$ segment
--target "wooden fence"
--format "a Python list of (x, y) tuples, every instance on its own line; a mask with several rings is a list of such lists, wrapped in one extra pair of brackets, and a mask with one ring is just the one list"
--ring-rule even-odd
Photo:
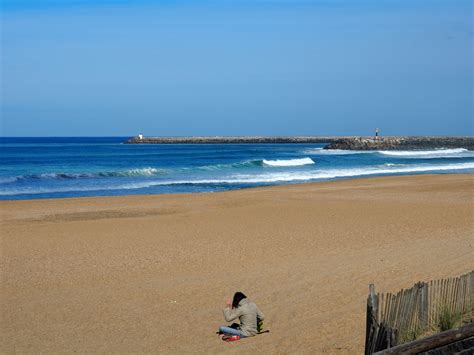
[(375, 355), (415, 354), (434, 355), (458, 354), (459, 355), (463, 354), (465, 355), (474, 353), (474, 323), (469, 323), (469, 324), (439, 333), (410, 342), (406, 343), (375, 353)]
[(369, 354), (411, 341), (421, 336), (434, 332), (444, 331), (455, 325), (473, 321), (474, 295), (474, 271), (458, 277), (432, 281), (428, 283), (419, 282), (409, 289), (403, 289), (397, 293), (376, 294), (374, 285), (370, 285), (367, 306), (367, 313), (365, 353)]

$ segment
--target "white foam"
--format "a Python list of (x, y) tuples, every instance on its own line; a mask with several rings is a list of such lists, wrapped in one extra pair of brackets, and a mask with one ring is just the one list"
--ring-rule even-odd
[(0, 189), (0, 195), (5, 196), (11, 195), (52, 193), (97, 191), (108, 190), (125, 190), (148, 188), (155, 186), (183, 185), (188, 184), (199, 185), (222, 184), (248, 184), (271, 183), (297, 182), (327, 179), (376, 175), (420, 173), (425, 172), (457, 171), (474, 169), (474, 163), (452, 163), (454, 164), (436, 165), (431, 164), (425, 165), (382, 167), (356, 168), (322, 170), (318, 170), (303, 172), (291, 172), (271, 173), (252, 175), (231, 175), (227, 177), (219, 179), (174, 180), (168, 180), (150, 181), (112, 186), (68, 187), (50, 189), (46, 188), (41, 189), (35, 188), (24, 188), (12, 190), (4, 190)]
[(303, 151), (304, 154), (326, 155), (342, 155), (363, 154), (371, 154), (376, 152), (374, 151), (351, 150), (332, 149), (316, 148), (311, 148)]
[(222, 179), (211, 179), (165, 182), (161, 182), (156, 185), (202, 184), (216, 184), (269, 183), (316, 180), (321, 179), (325, 179), (349, 177), (376, 175), (396, 174), (426, 172), (451, 171), (474, 169), (474, 163), (460, 163), (458, 164), (434, 165), (423, 165), (399, 167), (389, 167), (383, 168), (379, 167), (319, 170), (304, 172), (292, 172), (272, 173), (252, 175), (235, 175)]
[(314, 148), (303, 150), (304, 154), (317, 155), (341, 155), (364, 154), (379, 154), (392, 157), (409, 158), (441, 158), (464, 157), (474, 157), (474, 152), (463, 148), (458, 148), (448, 149), (444, 148), (431, 150), (403, 150), (397, 151), (377, 150), (346, 150), (334, 149)]
[(59, 187), (50, 188), (40, 187), (24, 187), (12, 190), (4, 190), (0, 189), (0, 196), (6, 196), (24, 194), (29, 194), (33, 195), (38, 194), (59, 193), (76, 192), (108, 191), (113, 190), (122, 190), (148, 188), (157, 185), (170, 185), (168, 184), (162, 184), (155, 181), (149, 181), (151, 182), (136, 183), (132, 183), (117, 185), (106, 185), (81, 186)]
[(386, 163), (382, 165), (385, 167), (400, 167), (407, 166), (407, 164), (402, 164), (390, 163)]
[(13, 182), (17, 181), (17, 178), (15, 177), (0, 177), (0, 184), (4, 184)]
[(263, 160), (263, 164), (268, 166), (279, 167), (300, 166), (314, 164), (315, 162), (310, 158), (306, 157), (306, 158), (295, 159), (283, 160)]
[(427, 150), (423, 150), (415, 151), (417, 150), (397, 151), (378, 151), (378, 153), (383, 155), (395, 157), (409, 158), (411, 157), (416, 158), (420, 157), (425, 158), (434, 158), (453, 157), (460, 156), (458, 157), (474, 156), (474, 152), (470, 152), (469, 150), (462, 148), (456, 148), (454, 149), (443, 149)]
[(160, 174), (164, 174), (164, 170), (150, 167), (146, 167), (148, 168), (134, 169), (128, 170), (124, 172), (120, 173), (116, 174), (118, 175), (129, 176), (154, 176)]

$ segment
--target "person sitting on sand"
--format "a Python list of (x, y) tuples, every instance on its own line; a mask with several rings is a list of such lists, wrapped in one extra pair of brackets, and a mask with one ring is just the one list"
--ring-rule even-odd
[(226, 307), (223, 311), (224, 317), (227, 322), (231, 322), (239, 318), (240, 325), (235, 323), (230, 326), (221, 326), (218, 332), (230, 335), (237, 335), (241, 337), (247, 337), (256, 336), (258, 324), (264, 320), (264, 316), (255, 303), (250, 302), (242, 292), (235, 292), (232, 303), (229, 300)]

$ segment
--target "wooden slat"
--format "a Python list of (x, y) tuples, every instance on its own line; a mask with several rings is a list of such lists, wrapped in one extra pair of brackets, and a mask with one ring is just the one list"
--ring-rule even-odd
[(452, 298), (453, 288), (453, 278), (448, 278), (448, 287), (446, 299), (446, 307), (448, 311), (448, 312), (452, 313), (452, 309), (451, 307), (452, 301), (451, 303)]
[(438, 284), (438, 280), (435, 280), (433, 283), (433, 300), (432, 317), (433, 325), (435, 325), (437, 320), (438, 299), (438, 289), (439, 291)]
[(458, 306), (459, 289), (460, 279), (458, 278), (457, 277), (454, 281), (454, 289), (452, 299), (452, 309), (455, 314), (460, 314), (459, 305)]
[(400, 299), (399, 306), (397, 310), (397, 315), (396, 326), (394, 326), (398, 329), (401, 329), (400, 324), (401, 326), (403, 314), (403, 310), (405, 305), (406, 297), (405, 299), (406, 290), (403, 290), (400, 295)]
[(387, 293), (385, 299), (384, 311), (384, 315), (383, 320), (386, 322), (388, 322), (388, 318), (390, 305), (391, 297), (392, 297), (391, 293)]
[(451, 313), (455, 313), (455, 299), (456, 289), (455, 291), (456, 284), (456, 280), (455, 278), (451, 278), (451, 289), (448, 301), (450, 305), (450, 309)]
[(471, 312), (474, 307), (474, 272), (471, 272), (470, 276), (469, 274), (468, 285), (469, 285), (468, 288), (467, 295), (468, 293), (466, 304), (467, 304), (466, 308), (468, 308)]
[(403, 323), (402, 327), (407, 331), (404, 332), (411, 332), (412, 328), (411, 330), (410, 325), (411, 317), (413, 314), (414, 299), (415, 293), (415, 287), (413, 287), (408, 291), (407, 295), (407, 299), (406, 306), (404, 312)]
[(429, 287), (428, 283), (423, 283), (420, 295), (420, 326), (423, 331), (427, 330), (429, 325), (428, 316), (428, 311), (429, 307), (428, 298)]
[(461, 312), (465, 312), (467, 308), (466, 305), (468, 305), (470, 296), (469, 295), (469, 280), (468, 276), (466, 276), (462, 278), (462, 286), (461, 290), (462, 294), (460, 302), (461, 304)]
[(433, 281), (431, 281), (429, 282), (428, 291), (428, 300), (429, 298), (428, 305), (428, 327), (431, 327), (433, 323), (433, 310), (434, 300), (433, 293), (434, 285)]
[(393, 327), (397, 328), (396, 323), (397, 325), (397, 321), (398, 309), (399, 305), (401, 296), (401, 292), (398, 292), (395, 296), (393, 309), (392, 313), (392, 317), (391, 324)]

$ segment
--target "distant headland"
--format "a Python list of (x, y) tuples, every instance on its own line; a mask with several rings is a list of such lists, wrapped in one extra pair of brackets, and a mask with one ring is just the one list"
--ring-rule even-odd
[(186, 137), (147, 137), (139, 135), (124, 142), (126, 144), (237, 144), (246, 143), (250, 144), (293, 143), (326, 143), (325, 149), (364, 150), (415, 150), (445, 148), (462, 148), (470, 150), (474, 150), (474, 136), (459, 137), (441, 136), (432, 137), (426, 136), (393, 136), (381, 137), (377, 135), (372, 137), (368, 136), (362, 137), (348, 136), (344, 137), (336, 136), (208, 136)]

